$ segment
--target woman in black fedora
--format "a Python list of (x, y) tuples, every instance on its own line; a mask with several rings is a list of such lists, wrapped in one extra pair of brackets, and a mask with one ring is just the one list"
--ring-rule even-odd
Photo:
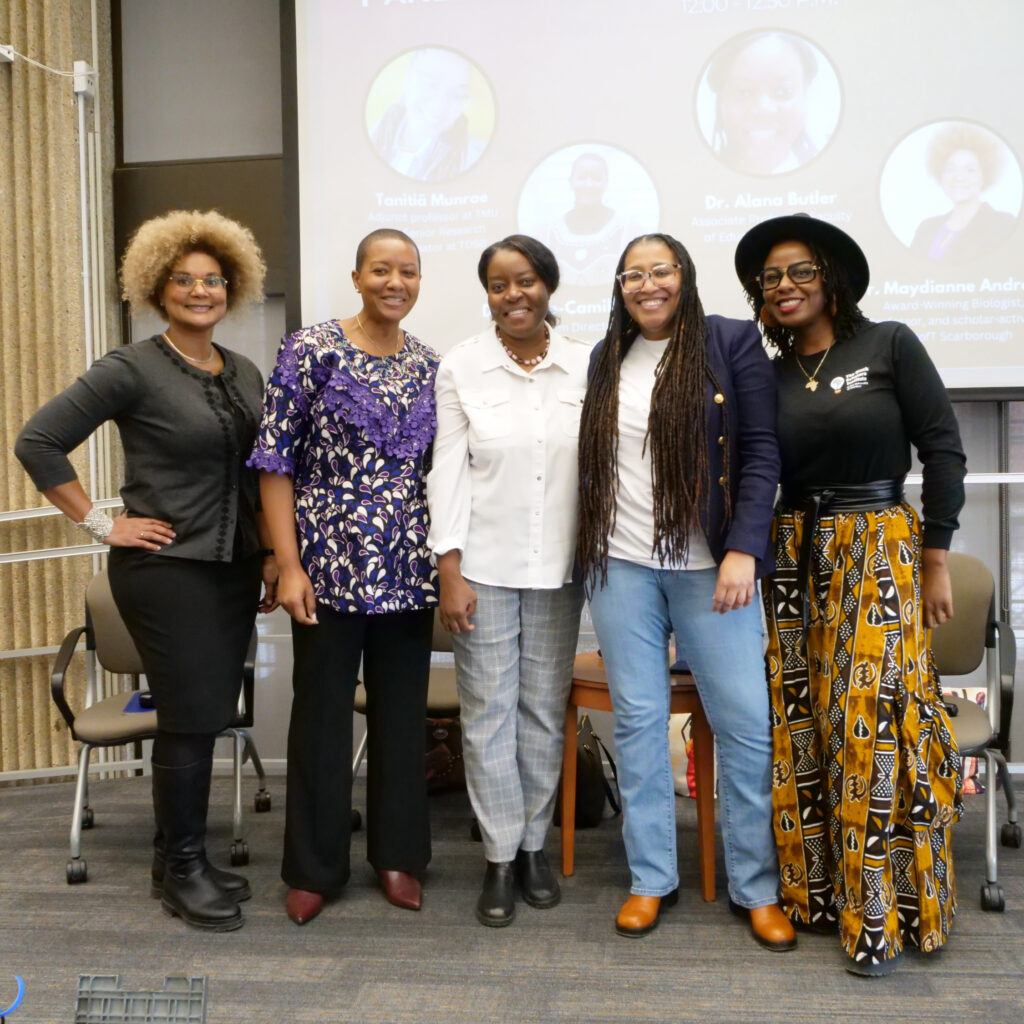
[[(957, 904), (948, 829), (961, 813), (960, 761), (930, 655), (928, 630), (954, 614), (946, 556), (964, 497), (965, 460), (955, 417), (940, 377), (920, 341), (904, 323), (869, 321), (856, 305), (867, 290), (870, 270), (854, 239), (827, 222), (800, 214), (771, 219), (750, 230), (737, 245), (735, 267), (768, 341), (774, 346), (783, 491), (773, 523), (777, 571), (764, 587), (769, 643), (766, 656), (772, 705), (774, 822), (780, 862), (782, 905), (792, 920), (822, 930), (838, 928), (852, 973), (874, 976), (891, 974), (908, 944), (930, 953), (945, 943)], [(913, 444), (923, 465), (923, 522), (903, 498), (903, 485)]]

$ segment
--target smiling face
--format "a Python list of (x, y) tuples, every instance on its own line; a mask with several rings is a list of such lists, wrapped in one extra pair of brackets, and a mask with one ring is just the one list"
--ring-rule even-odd
[(499, 249), (489, 261), (486, 274), (488, 304), (493, 318), (501, 333), (510, 340), (524, 342), (536, 340), (544, 331), (544, 321), (549, 309), (550, 294), (545, 284), (526, 256), (514, 249)]
[(804, 131), (806, 92), (805, 74), (797, 51), (784, 40), (770, 35), (753, 43), (738, 55), (730, 68), (719, 98), (719, 120), (727, 141), (727, 158), (741, 170), (756, 174), (771, 174), (789, 158), (794, 145)]
[[(831, 325), (833, 317), (829, 310), (821, 270), (814, 279), (806, 283), (794, 284), (786, 273), (777, 288), (764, 291), (764, 311), (782, 327), (788, 329), (797, 337)], [(803, 261), (815, 262), (812, 251), (806, 244), (796, 241), (787, 241), (775, 245), (765, 258), (764, 267), (786, 268), (795, 263)]]
[[(673, 319), (680, 303), (683, 285), (682, 271), (677, 271), (668, 282), (657, 284), (649, 275), (638, 292), (622, 292), (625, 309), (639, 326), (643, 336), (648, 339), (659, 340), (669, 336)], [(623, 272), (636, 271), (646, 273), (656, 266), (676, 264), (677, 260), (675, 253), (664, 242), (653, 239), (638, 242), (627, 251), (624, 259)]]
[(971, 150), (961, 149), (952, 153), (942, 170), (940, 184), (947, 197), (955, 203), (970, 201), (978, 197), (984, 189), (984, 173), (978, 157)]
[(418, 258), (415, 250), (409, 242), (396, 238), (380, 238), (368, 243), (361, 266), (352, 272), (352, 280), (363, 301), (363, 318), (369, 321), (387, 326), (395, 326), (411, 311), (418, 297), (421, 278)]
[(169, 274), (188, 274), (196, 279), (194, 285), (189, 289), (178, 286), (169, 278), (161, 293), (161, 303), (167, 317), (169, 328), (182, 332), (209, 332), (227, 313), (227, 291), (225, 287), (207, 288), (202, 279), (209, 276), (224, 276), (219, 261), (206, 253), (192, 252), (178, 259), (170, 268)]

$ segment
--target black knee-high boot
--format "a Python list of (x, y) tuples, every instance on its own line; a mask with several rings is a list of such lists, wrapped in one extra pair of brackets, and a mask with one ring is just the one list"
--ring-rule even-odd
[(209, 799), (212, 758), (206, 758), (178, 768), (152, 763), (153, 796), (158, 832), (163, 836), (166, 854), (161, 901), (164, 909), (196, 927), (220, 931), (232, 930), (241, 927), (243, 920), (237, 904), (221, 890), (210, 873), (205, 854), (206, 819)]
[[(236, 902), (243, 902), (250, 899), (252, 894), (248, 880), (242, 875), (217, 868), (207, 860), (206, 869), (217, 886), (230, 898)], [(158, 900), (162, 897), (163, 883), (166, 867), (166, 844), (163, 834), (158, 828), (153, 840), (153, 857), (151, 871), (151, 897)]]

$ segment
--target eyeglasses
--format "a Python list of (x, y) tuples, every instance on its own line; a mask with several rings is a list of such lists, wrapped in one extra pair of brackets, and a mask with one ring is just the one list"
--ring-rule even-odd
[(809, 261), (798, 261), (785, 268), (777, 267), (768, 267), (754, 277), (763, 292), (776, 289), (780, 285), (784, 276), (788, 276), (791, 282), (795, 284), (802, 284), (813, 281), (821, 267)]
[(207, 290), (212, 291), (227, 288), (228, 282), (224, 277), (211, 274), (198, 278), (188, 273), (182, 272), (177, 272), (169, 275), (169, 281), (179, 288), (190, 291), (194, 288), (197, 282), (201, 282)]
[(637, 270), (626, 271), (616, 276), (624, 293), (638, 292), (649, 277), (655, 285), (666, 285), (675, 278), (676, 272), (682, 269), (680, 265), (674, 264), (659, 264), (645, 272)]

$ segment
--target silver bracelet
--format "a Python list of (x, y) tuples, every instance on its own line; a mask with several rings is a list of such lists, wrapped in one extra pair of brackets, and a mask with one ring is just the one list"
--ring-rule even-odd
[(114, 520), (101, 510), (92, 507), (81, 523), (74, 524), (81, 530), (89, 534), (97, 541), (104, 542), (114, 527)]

